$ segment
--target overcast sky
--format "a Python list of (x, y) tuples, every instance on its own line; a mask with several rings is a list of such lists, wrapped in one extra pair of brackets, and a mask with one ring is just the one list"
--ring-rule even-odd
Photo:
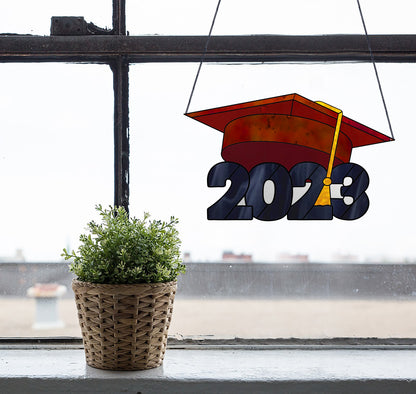
[[(214, 222), (206, 220), (206, 211), (225, 191), (206, 187), (207, 172), (215, 164), (221, 161), (222, 134), (183, 115), (198, 65), (194, 64), (144, 64), (132, 66), (130, 75), (131, 213), (137, 217), (147, 210), (155, 218), (167, 219), (172, 214), (179, 218), (184, 252), (189, 251), (195, 260), (216, 260), (226, 248), (237, 253), (251, 253), (257, 261), (272, 261), (281, 253), (306, 253), (315, 261), (330, 261), (334, 253), (355, 254), (362, 260), (386, 258), (416, 260), (414, 195), (416, 187), (413, 179), (415, 135), (413, 118), (416, 66), (412, 64), (379, 64), (378, 68), (395, 135), (397, 141), (353, 150), (351, 161), (365, 167), (370, 177), (370, 209), (361, 219), (351, 222), (336, 219), (326, 222), (287, 221)], [(113, 201), (113, 108), (112, 75), (108, 66), (59, 64), (2, 64), (0, 76), (0, 163), (1, 195), (0, 256), (13, 255), (16, 248), (22, 248), (28, 260), (58, 260), (63, 246), (76, 247), (78, 236), (89, 220), (95, 217), (94, 204), (110, 205)], [(190, 111), (293, 93), (298, 93), (312, 100), (324, 101), (343, 110), (345, 115), (388, 135), (389, 131), (372, 64), (275, 64), (203, 65)], [(252, 1), (222, 0), (213, 34), (308, 34), (363, 33), (356, 0), (332, 1)], [(127, 1), (127, 30), (132, 34), (207, 34), (217, 1), (137, 1)], [(102, 27), (111, 25), (111, 1), (22, 1), (14, 0), (0, 5), (0, 32), (48, 35), (51, 15), (80, 15)], [(414, 1), (361, 1), (369, 33), (414, 33)]]

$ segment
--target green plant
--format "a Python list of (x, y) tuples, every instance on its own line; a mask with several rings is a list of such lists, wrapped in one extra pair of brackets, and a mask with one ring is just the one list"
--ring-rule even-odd
[(95, 207), (102, 219), (101, 225), (93, 221), (88, 223), (89, 234), (82, 234), (79, 239), (81, 243), (77, 252), (73, 251), (70, 253), (64, 248), (62, 255), (66, 260), (72, 260), (68, 269), (77, 275), (78, 280), (96, 283), (122, 284), (168, 282), (175, 280), (179, 274), (185, 272), (185, 267), (180, 260), (180, 240), (175, 226), (178, 222), (177, 218), (171, 217), (170, 222), (155, 220), (149, 220), (149, 214), (145, 213), (143, 220), (135, 218), (130, 218), (123, 207), (104, 209), (100, 204)]

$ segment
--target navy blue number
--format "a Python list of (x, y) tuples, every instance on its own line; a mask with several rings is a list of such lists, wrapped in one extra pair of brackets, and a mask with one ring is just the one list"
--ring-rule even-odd
[(253, 216), (251, 206), (239, 206), (238, 204), (242, 199), (244, 197), (249, 185), (249, 174), (242, 166), (236, 163), (228, 162), (221, 162), (212, 167), (208, 174), (207, 182), (209, 187), (225, 187), (227, 179), (231, 181), (231, 185), (225, 194), (215, 203), (207, 209), (207, 214), (208, 220), (252, 220)]
[(367, 211), (369, 207), (369, 198), (365, 192), (369, 184), (369, 177), (365, 169), (357, 164), (351, 163), (347, 163), (336, 166), (333, 170), (331, 178), (333, 183), (343, 184), (346, 177), (352, 178), (352, 182), (351, 185), (341, 187), (341, 195), (344, 197), (350, 197), (354, 200), (349, 205), (345, 203), (344, 199), (333, 199), (332, 201), (334, 217), (335, 216), (340, 219), (347, 220), (354, 220), (363, 216)]
[[(353, 182), (349, 185), (342, 185), (340, 191), (342, 198), (331, 198), (331, 205), (323, 206), (315, 205), (323, 186), (323, 181), (326, 176), (326, 169), (317, 163), (305, 162), (299, 163), (293, 167), (289, 174), (283, 166), (276, 163), (262, 163), (253, 168), (249, 174), (240, 164), (228, 162), (221, 162), (212, 167), (208, 175), (208, 187), (225, 187), (228, 179), (232, 183), (227, 191), (218, 201), (208, 208), (207, 215), (209, 220), (250, 220), (254, 217), (260, 220), (269, 221), (278, 220), (287, 215), (288, 220), (331, 220), (333, 216), (345, 220), (354, 220), (363, 216), (369, 208), (369, 200), (366, 193), (369, 183), (368, 173), (359, 165), (352, 163), (347, 163), (339, 165), (332, 170), (331, 180), (333, 184), (344, 184), (346, 178), (351, 178)], [(312, 183), (306, 193), (295, 203), (291, 207), (292, 195), (292, 187), (305, 187), (308, 182)], [(264, 186), (267, 181), (272, 181), (274, 185), (274, 196), (270, 203), (266, 202), (264, 196)], [(247, 205), (238, 205), (245, 196)], [(347, 203), (348, 197), (352, 203)]]
[[(253, 207), (253, 216), (259, 220), (270, 221), (281, 219), (286, 215), (291, 204), (292, 198), (292, 190), (290, 177), (286, 168), (276, 163), (263, 163), (254, 167), (250, 172), (250, 185), (246, 194), (246, 203)], [(274, 194), (273, 199), (270, 203), (266, 203), (264, 196), (264, 185), (267, 180), (273, 181), (274, 187)]]
[(331, 206), (316, 206), (314, 205), (323, 187), (323, 181), (326, 176), (326, 171), (324, 167), (316, 163), (308, 162), (297, 163), (291, 170), (290, 175), (292, 182), (292, 186), (297, 187), (305, 187), (307, 182), (311, 183), (310, 187), (302, 197), (292, 205), (287, 215), (287, 219), (292, 220), (332, 220), (333, 216)]

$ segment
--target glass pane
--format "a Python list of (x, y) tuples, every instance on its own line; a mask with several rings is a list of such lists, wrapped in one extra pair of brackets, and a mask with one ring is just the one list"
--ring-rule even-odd
[[(363, 29), (356, 1), (335, 2), (330, 0), (294, 0), (290, 1), (262, 0), (253, 1), (241, 0), (228, 0), (221, 3), (213, 32), (214, 35), (267, 34), (311, 35), (316, 34), (363, 34)], [(178, 35), (207, 35), (217, 6), (218, 0), (182, 0), (173, 2), (168, 0), (137, 1), (131, 0), (127, 2), (127, 26), (131, 35), (151, 34)], [(369, 33), (376, 34), (388, 33), (395, 34), (414, 33), (415, 29), (412, 17), (416, 6), (411, 0), (383, 1), (360, 0), (361, 6), (366, 20)]]
[[(0, 324), (0, 336), (24, 336), (69, 335), (74, 334), (64, 328), (50, 331), (30, 329), (35, 323), (37, 290), (32, 288), (38, 283), (42, 284), (44, 291), (57, 291), (58, 296), (61, 290), (49, 288), (51, 284), (66, 285), (67, 292), (57, 299), (59, 308), (69, 305), (68, 309), (59, 309), (60, 319), (65, 319), (67, 328), (70, 321), (76, 321), (70, 285), (71, 277), (68, 273), (67, 263), (62, 261), (60, 255), (64, 247), (77, 248), (79, 234), (95, 213), (94, 205), (98, 203), (105, 205), (113, 203), (113, 114), (112, 73), (108, 66), (55, 64), (2, 64), (0, 76), (2, 89), (0, 97), (0, 110), (2, 122), (0, 137), (0, 176), (2, 188), (0, 203), (3, 208), (0, 231), (0, 309), (5, 312)], [(25, 313), (15, 314), (21, 308)], [(78, 327), (74, 323), (75, 331), (79, 333)]]
[[(368, 192), (371, 207), (363, 217), (355, 221), (289, 221), (285, 218), (274, 221), (207, 221), (207, 208), (223, 195), (227, 188), (207, 188), (207, 174), (212, 166), (221, 161), (222, 133), (183, 115), (187, 102), (197, 65), (171, 65), (149, 64), (133, 66), (131, 70), (131, 212), (139, 217), (144, 210), (166, 220), (171, 214), (180, 218), (183, 247), (188, 263), (188, 273), (180, 279), (171, 334), (258, 337), (320, 337), (355, 336), (402, 337), (414, 335), (414, 326), (408, 319), (408, 313), (414, 306), (415, 260), (412, 201), (414, 184), (407, 180), (411, 166), (414, 133), (408, 133), (408, 115), (411, 111), (412, 74), (416, 71), (414, 65), (379, 65), (379, 72), (397, 141), (353, 149), (351, 161), (365, 168), (371, 177)], [(303, 64), (241, 65), (220, 65), (203, 65), (191, 107), (193, 111), (296, 92), (312, 100), (321, 100), (342, 109), (345, 115), (389, 136), (389, 129), (371, 64), (307, 65)], [(404, 81), (408, 81), (404, 92)]]
[[(221, 3), (213, 34), (308, 34), (361, 34), (363, 30), (356, 2), (335, 2), (328, 0), (300, 0), (292, 1), (258, 0), (254, 3), (244, 0), (229, 0)], [(127, 4), (127, 29), (131, 35), (151, 34), (192, 35), (204, 35), (208, 33), (218, 0), (182, 0), (174, 2), (167, 0), (140, 1), (130, 0)], [(11, 33), (41, 35), (50, 35), (50, 21), (52, 16), (83, 16), (87, 22), (92, 22), (99, 27), (112, 28), (112, 2), (108, 0), (76, 0), (68, 2), (48, 0), (31, 1), (25, 0), (16, 0), (0, 5), (0, 29), (2, 33)], [(369, 33), (376, 34), (390, 33), (395, 34), (407, 34), (415, 32), (412, 16), (416, 6), (412, 0), (380, 1), (360, 0)]]
[(91, 22), (100, 27), (112, 27), (112, 0), (76, 0), (66, 1), (44, 0), (31, 1), (27, 0), (15, 0), (11, 2), (3, 2), (0, 6), (0, 33), (12, 33), (38, 35), (50, 35), (51, 16), (83, 16), (87, 22)]

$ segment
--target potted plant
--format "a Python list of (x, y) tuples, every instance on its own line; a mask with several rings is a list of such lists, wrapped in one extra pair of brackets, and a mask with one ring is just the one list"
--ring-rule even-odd
[(180, 241), (176, 227), (178, 221), (173, 216), (169, 222), (148, 219), (150, 215), (144, 214), (144, 219), (130, 218), (123, 207), (105, 209), (99, 204), (95, 208), (100, 213), (102, 224), (91, 221), (88, 225), (89, 233), (80, 235), (80, 245), (77, 252), (64, 250), (62, 256), (67, 260), (71, 260), (70, 270), (78, 277), (72, 281), (82, 334), (87, 364), (101, 369), (122, 370), (134, 370), (154, 368), (162, 364), (166, 347), (168, 329), (170, 324), (178, 275), (186, 270), (180, 259)]

